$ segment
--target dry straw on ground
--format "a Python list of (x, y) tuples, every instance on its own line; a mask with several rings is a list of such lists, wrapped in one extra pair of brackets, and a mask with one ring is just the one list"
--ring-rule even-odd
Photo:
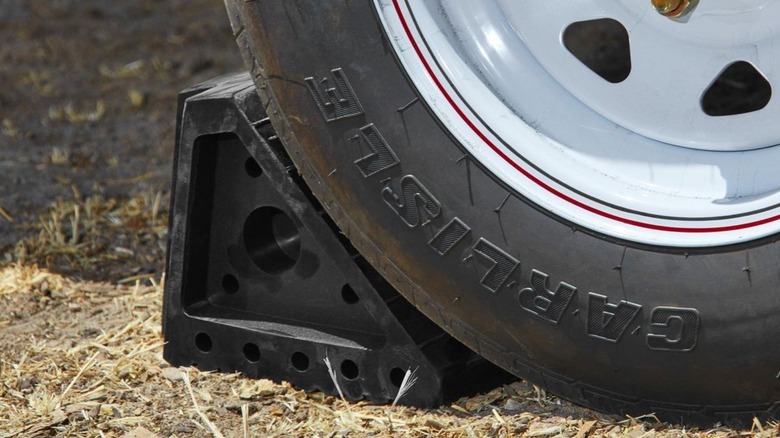
[(0, 256), (0, 262), (43, 265), (82, 278), (116, 279), (117, 275), (127, 282), (148, 277), (149, 271), (159, 270), (165, 249), (165, 239), (167, 228), (167, 207), (170, 200), (160, 192), (145, 192), (126, 200), (105, 199), (98, 195), (84, 198), (74, 189), (73, 199), (57, 201), (51, 204), (49, 211), (40, 216), (37, 223), (18, 225), (28, 231), (29, 237), (22, 240)]
[[(778, 425), (755, 423), (751, 429), (742, 431), (719, 429), (700, 431), (659, 423), (651, 419), (615, 419), (573, 407), (526, 384), (518, 383), (432, 410), (395, 406), (377, 406), (364, 402), (353, 404), (317, 393), (305, 394), (284, 383), (248, 379), (236, 374), (213, 374), (191, 369), (169, 367), (162, 358), (161, 311), (163, 276), (130, 278), (120, 284), (79, 280), (36, 267), (56, 257), (64, 257), (70, 268), (90, 269), (90, 263), (101, 265), (113, 260), (117, 236), (133, 222), (137, 234), (162, 238), (165, 220), (158, 195), (148, 195), (126, 201), (79, 200), (55, 204), (32, 232), (34, 237), (9, 250), (6, 265), (0, 269), (0, 437), (69, 436), (104, 437), (209, 436), (239, 437), (252, 436), (405, 436), (470, 437), (493, 436), (565, 437), (602, 436), (606, 437), (717, 436), (778, 436)], [(108, 242), (98, 252), (88, 253), (93, 242)]]

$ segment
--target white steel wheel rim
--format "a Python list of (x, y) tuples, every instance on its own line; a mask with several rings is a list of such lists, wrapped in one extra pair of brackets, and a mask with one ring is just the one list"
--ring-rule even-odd
[[(780, 232), (780, 173), (773, 168), (780, 158), (780, 123), (771, 120), (780, 114), (780, 99), (772, 99), (762, 110), (720, 118), (694, 113), (704, 90), (730, 62), (745, 61), (758, 66), (771, 85), (780, 75), (780, 28), (780, 2), (773, 0), (746, 0), (742, 2), (703, 0), (686, 20), (675, 21), (657, 14), (648, 0), (589, 0), (540, 2), (530, 11), (528, 2), (505, 0), (454, 2), (427, 0), (375, 0), (379, 16), (399, 59), (423, 99), (470, 156), (514, 190), (546, 210), (570, 222), (602, 234), (637, 243), (679, 247), (710, 247), (751, 241)], [(561, 35), (568, 23), (603, 17), (633, 24), (626, 27), (633, 45), (647, 48), (639, 40), (663, 41), (660, 47), (679, 46), (673, 61), (699, 47), (698, 54), (688, 56), (694, 61), (718, 57), (686, 70), (693, 79), (680, 82), (687, 88), (699, 83), (697, 91), (675, 94), (675, 99), (666, 99), (666, 91), (647, 81), (648, 73), (636, 68), (638, 77), (615, 93), (607, 82), (583, 66), (563, 46)], [(632, 68), (663, 62), (660, 55), (669, 50), (644, 50), (653, 59), (632, 61)], [(630, 110), (620, 92), (642, 100), (635, 111)], [(667, 115), (676, 111), (688, 119), (688, 131)], [(724, 28), (735, 32), (750, 29), (738, 38), (722, 38)], [(665, 99), (678, 106), (658, 112)]]

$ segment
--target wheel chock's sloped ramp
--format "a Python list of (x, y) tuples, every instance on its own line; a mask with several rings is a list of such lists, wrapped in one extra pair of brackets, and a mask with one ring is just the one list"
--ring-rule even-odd
[[(225, 76), (180, 93), (168, 264), (164, 306), (164, 357), (173, 365), (228, 372), (239, 371), (248, 376), (290, 381), (298, 387), (337, 395), (339, 389), (348, 400), (368, 398), (378, 403), (394, 400), (407, 371), (415, 371), (416, 383), (399, 402), (419, 406), (434, 406), (459, 396), (492, 387), (513, 377), (481, 358), (441, 330), (404, 299), (354, 250), (309, 191), (274, 135), (248, 74)], [(326, 359), (336, 377), (330, 376)]]

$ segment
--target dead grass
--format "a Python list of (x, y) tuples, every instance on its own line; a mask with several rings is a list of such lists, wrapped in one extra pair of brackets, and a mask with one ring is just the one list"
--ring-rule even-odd
[[(106, 275), (93, 275), (106, 269), (134, 261), (138, 264), (159, 264), (160, 256), (165, 250), (164, 245), (167, 228), (167, 215), (168, 197), (159, 192), (146, 192), (126, 200), (104, 199), (98, 195), (84, 198), (74, 189), (74, 197), (70, 200), (59, 200), (51, 204), (48, 211), (40, 215), (37, 223), (22, 225), (28, 232), (29, 237), (22, 240), (3, 255), (4, 263), (17, 263), (21, 265), (35, 264), (75, 275), (106, 279)], [(125, 281), (148, 277), (138, 272), (132, 272)], [(139, 256), (146, 256), (144, 260), (139, 260)]]
[(778, 425), (755, 423), (751, 429), (739, 431), (727, 429), (691, 430), (656, 422), (652, 419), (616, 419), (596, 414), (576, 416), (555, 415), (567, 403), (549, 396), (520, 382), (431, 411), (399, 406), (377, 406), (364, 402), (353, 404), (317, 393), (307, 394), (284, 383), (278, 384), (265, 380), (250, 380), (236, 374), (211, 374), (188, 368), (172, 368), (162, 359), (161, 308), (164, 277), (127, 278), (121, 284), (78, 280), (39, 267), (35, 264), (62, 257), (72, 268), (83, 269), (122, 257), (116, 240), (129, 225), (137, 235), (164, 241), (165, 225), (162, 195), (147, 194), (123, 202), (96, 198), (55, 203), (39, 224), (29, 228), (35, 236), (16, 245), (5, 257), (10, 262), (0, 270), (0, 437), (66, 436), (105, 437), (203, 436), (228, 437), (263, 436), (421, 436), (444, 437), (518, 436), (535, 437), (619, 437), (778, 436)]
[[(31, 266), (11, 265), (0, 271), (3, 295), (50, 295), (51, 300), (45, 309), (24, 321), (6, 327), (0, 335), (3, 349), (0, 355), (0, 429), (9, 437), (51, 435), (74, 436), (122, 436), (140, 426), (162, 436), (365, 436), (417, 436), (460, 437), (497, 436), (560, 437), (590, 436), (621, 437), (692, 436), (777, 435), (777, 425), (757, 425), (750, 431), (715, 430), (698, 432), (672, 428), (664, 424), (627, 419), (618, 422), (604, 417), (566, 418), (543, 413), (515, 412), (512, 407), (536, 394), (520, 394), (509, 388), (499, 388), (488, 394), (461, 400), (451, 406), (429, 411), (399, 406), (377, 406), (366, 403), (349, 404), (332, 397), (298, 391), (284, 383), (278, 385), (266, 380), (249, 380), (235, 374), (211, 374), (188, 368), (170, 369), (161, 357), (160, 307), (162, 295), (162, 281), (115, 286), (102, 283), (77, 282)], [(544, 397), (536, 401), (542, 406), (562, 402)]]

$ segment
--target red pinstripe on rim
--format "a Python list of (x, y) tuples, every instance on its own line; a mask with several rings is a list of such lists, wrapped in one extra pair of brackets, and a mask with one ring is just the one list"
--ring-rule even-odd
[(393, 0), (395, 11), (406, 35), (424, 68), (439, 91), (455, 112), (468, 127), (472, 131), (497, 155), (505, 162), (529, 180), (547, 192), (568, 203), (592, 214), (627, 225), (657, 231), (677, 233), (718, 233), (742, 230), (756, 227), (780, 220), (780, 214), (746, 223), (711, 227), (683, 227), (655, 224), (624, 217), (596, 208), (566, 194), (546, 183), (520, 164), (513, 160), (481, 131), (459, 106), (444, 86), (425, 57), (411, 29), (400, 5), (400, 0)]

